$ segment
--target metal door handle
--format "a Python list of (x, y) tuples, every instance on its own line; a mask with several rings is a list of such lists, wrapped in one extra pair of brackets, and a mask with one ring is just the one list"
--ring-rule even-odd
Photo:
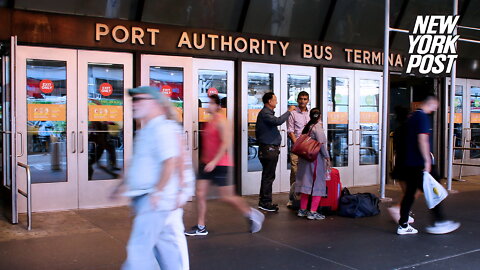
[(285, 147), (286, 145), (287, 138), (286, 135), (286, 131), (284, 129), (280, 130), (284, 133), (283, 139), (284, 137), (283, 141), (284, 143), (285, 144), (281, 145), (281, 147)]
[[(356, 145), (360, 145), (361, 143), (361, 130), (357, 129), (355, 132), (356, 137), (355, 139), (355, 143)], [(358, 141), (357, 139), (358, 137)]]
[(72, 153), (76, 153), (76, 142), (75, 135), (75, 131), (72, 131)]
[(16, 156), (18, 157), (22, 157), (24, 155), (24, 151), (23, 138), (23, 134), (20, 132), (18, 132), (16, 133), (20, 135), (20, 144), (21, 154), (19, 155)]
[(188, 131), (185, 131), (186, 142), (186, 146), (187, 150), (190, 150), (189, 145), (189, 138)]
[[(347, 137), (348, 135), (347, 141), (348, 139), (348, 143), (347, 143), (349, 146), (354, 145), (354, 133), (353, 129), (349, 129), (348, 132)], [(350, 133), (351, 131), (351, 135), (350, 137)]]
[(196, 140), (198, 140), (197, 136), (198, 138), (197, 134), (198, 136), (198, 131), (196, 130), (194, 131), (193, 132), (193, 146), (192, 150), (198, 150), (198, 141)]
[(83, 135), (83, 131), (80, 131), (79, 134), (79, 140), (80, 150), (81, 148), (80, 153), (84, 153), (84, 142)]

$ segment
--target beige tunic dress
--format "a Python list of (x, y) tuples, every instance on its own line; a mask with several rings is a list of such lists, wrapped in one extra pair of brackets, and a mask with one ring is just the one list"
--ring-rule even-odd
[[(326, 145), (327, 139), (321, 123), (315, 124), (311, 131), (310, 136), (322, 144), (321, 149), (318, 155), (317, 162), (316, 177), (315, 182), (313, 178), (314, 174), (315, 161), (310, 162), (300, 157), (298, 163), (298, 169), (296, 177), (295, 192), (300, 193), (311, 194), (314, 196), (326, 196), (326, 160), (329, 156)], [(312, 184), (313, 186), (313, 194), (312, 191)]]

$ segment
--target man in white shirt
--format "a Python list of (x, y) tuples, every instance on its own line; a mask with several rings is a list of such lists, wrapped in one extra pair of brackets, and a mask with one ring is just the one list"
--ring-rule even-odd
[[(154, 87), (140, 87), (129, 90), (133, 103), (133, 117), (142, 123), (142, 128), (137, 131), (134, 143), (134, 152), (126, 175), (124, 184), (127, 190), (124, 195), (132, 198), (132, 207), (135, 213), (131, 235), (127, 247), (127, 258), (122, 268), (123, 270), (138, 269), (144, 270), (161, 268), (162, 269), (188, 269), (188, 257), (186, 240), (183, 234), (184, 228), (182, 217), (184, 212), (180, 206), (187, 200), (181, 194), (185, 189), (185, 183), (190, 183), (194, 181), (193, 171), (183, 169), (184, 159), (180, 144), (181, 128), (175, 120), (176, 112), (171, 108), (169, 100)], [(193, 193), (193, 187), (186, 192)]]

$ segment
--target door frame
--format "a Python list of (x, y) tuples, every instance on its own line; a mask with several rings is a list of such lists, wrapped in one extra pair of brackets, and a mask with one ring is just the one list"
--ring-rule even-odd
[[(324, 68), (323, 71), (323, 89), (322, 102), (324, 105), (322, 111), (324, 129), (327, 133), (327, 141), (328, 139), (328, 110), (330, 105), (328, 102), (328, 78), (330, 77), (343, 78), (348, 79), (349, 83), (348, 93), (348, 124), (347, 135), (348, 157), (348, 166), (344, 167), (336, 167), (342, 177), (342, 185), (347, 187), (354, 186), (354, 148), (355, 140), (354, 142), (355, 130), (355, 109), (354, 98), (355, 84), (355, 71), (348, 69)], [(335, 155), (330, 157), (334, 159)]]
[(119, 64), (123, 65), (124, 96), (123, 111), (123, 142), (124, 148), (123, 158), (124, 174), (128, 166), (128, 161), (132, 154), (133, 138), (132, 104), (131, 98), (128, 94), (128, 89), (132, 88), (133, 82), (133, 56), (131, 53), (109, 52), (78, 50), (78, 98), (78, 129), (77, 133), (78, 151), (78, 178), (79, 208), (88, 208), (109, 207), (122, 205), (126, 205), (129, 201), (125, 198), (114, 200), (109, 199), (111, 193), (114, 188), (120, 184), (121, 179), (96, 180), (88, 180), (88, 125), (89, 121), (88, 116), (88, 63), (111, 64)]
[(142, 54), (140, 58), (140, 63), (141, 85), (147, 86), (150, 85), (150, 67), (153, 66), (170, 67), (183, 68), (183, 120), (182, 118), (183, 126), (183, 131), (185, 135), (187, 145), (186, 146), (187, 152), (192, 156), (193, 137), (192, 114), (191, 110), (194, 110), (194, 101), (192, 97), (193, 93), (192, 74), (192, 57), (178, 56), (170, 56), (158, 55)]
[[(261, 175), (262, 171), (250, 172), (248, 170), (248, 117), (246, 117), (248, 114), (248, 73), (252, 72), (261, 73), (273, 73), (273, 89), (280, 105), (282, 101), (281, 98), (280, 82), (281, 72), (280, 64), (271, 64), (251, 62), (242, 62), (241, 89), (236, 89), (242, 93), (241, 126), (242, 126), (241, 147), (241, 166), (242, 170), (241, 174), (242, 183), (241, 188), (242, 186), (241, 194), (244, 195), (259, 194), (261, 179)], [(280, 165), (276, 167), (276, 181), (273, 182), (273, 192), (280, 192), (280, 181), (278, 181), (280, 169)], [(275, 115), (279, 117), (280, 108), (275, 109)]]
[[(20, 154), (15, 156), (17, 156), (17, 161), (27, 164), (28, 153), (27, 144), (27, 122), (26, 59), (35, 59), (59, 61), (66, 61), (67, 94), (66, 115), (67, 124), (66, 135), (66, 150), (67, 178), (67, 182), (45, 183), (32, 184), (32, 205), (33, 211), (46, 211), (70, 209), (74, 209), (78, 208), (78, 179), (76, 175), (77, 169), (76, 159), (76, 146), (73, 141), (75, 136), (76, 125), (77, 99), (77, 50), (71, 49), (51, 48), (27, 46), (17, 46), (16, 63), (16, 106), (15, 111), (17, 140), (15, 152)], [(26, 174), (24, 169), (15, 165), (17, 178), (17, 186), (19, 189), (26, 190)], [(26, 212), (26, 204), (25, 200), (18, 200), (19, 212)]]
[[(316, 107), (317, 95), (317, 79), (316, 81), (317, 72), (316, 67), (309, 66), (287, 65), (282, 64), (280, 77), (281, 83), (281, 99), (279, 115), (282, 114), (288, 110), (288, 75), (293, 75), (310, 76), (310, 87), (309, 100), (310, 104), (307, 106), (309, 110)], [(290, 180), (291, 171), (288, 167), (288, 157), (289, 153), (288, 148), (288, 144), (289, 140), (287, 130), (287, 122), (281, 125), (281, 131), (282, 139), (282, 145), (285, 145), (280, 153), (278, 166), (280, 167), (280, 174), (281, 178), (280, 185), (280, 192), (287, 192), (291, 189)]]
[[(359, 155), (361, 141), (360, 132), (360, 79), (379, 79), (379, 101), (382, 101), (383, 93), (383, 78), (381, 72), (331, 68), (324, 68), (323, 71), (323, 117), (324, 129), (328, 131), (328, 106), (328, 77), (345, 78), (349, 80), (348, 99), (348, 126), (347, 135), (348, 157), (348, 166), (344, 167), (336, 167), (339, 171), (342, 177), (342, 184), (347, 187), (352, 186), (362, 186), (379, 184), (380, 177), (380, 162), (376, 165), (359, 165), (360, 160)], [(382, 113), (382, 103), (379, 102), (379, 156), (381, 151)], [(377, 175), (373, 179), (371, 175)], [(333, 155), (331, 158), (335, 158)]]
[[(234, 61), (224, 60), (219, 60), (199, 58), (192, 58), (192, 101), (198, 100), (198, 70), (204, 70), (227, 71), (227, 117), (232, 136), (233, 136), (233, 126), (235, 102), (234, 96), (235, 86), (235, 65)], [(192, 136), (196, 136), (196, 138), (192, 138), (193, 142), (192, 146), (192, 150), (194, 169), (198, 172), (199, 158), (200, 160), (199, 153), (198, 143), (201, 138), (199, 132), (198, 112), (199, 113), (198, 103), (192, 103), (194, 108), (192, 112)], [(230, 147), (229, 152), (232, 158), (233, 156), (233, 147)]]
[[(354, 171), (354, 185), (359, 186), (366, 186), (379, 184), (380, 178), (380, 160), (381, 150), (382, 140), (381, 136), (382, 132), (382, 117), (383, 107), (382, 103), (383, 93), (382, 89), (383, 87), (383, 77), (381, 72), (355, 70), (354, 107), (354, 126), (355, 130), (354, 135), (354, 160), (355, 164)], [(360, 80), (363, 79), (378, 80), (379, 84), (378, 113), (378, 150), (379, 148), (378, 157), (378, 163), (375, 165), (360, 165), (361, 138), (360, 121), (360, 96), (361, 98), (360, 89)], [(370, 177), (376, 174), (375, 178)]]

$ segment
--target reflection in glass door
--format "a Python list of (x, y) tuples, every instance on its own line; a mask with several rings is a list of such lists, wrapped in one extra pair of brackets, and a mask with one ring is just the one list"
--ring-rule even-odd
[(188, 151), (192, 151), (192, 113), (194, 101), (192, 99), (192, 57), (169, 56), (141, 55), (141, 84), (146, 85), (155, 86), (164, 94), (170, 98), (178, 113), (178, 118), (183, 125)]
[(380, 134), (381, 88), (382, 79), (380, 73), (373, 72), (333, 69), (324, 69), (324, 88), (326, 92), (323, 103), (328, 105), (324, 108), (324, 126), (327, 130), (328, 146), (332, 161), (332, 166), (338, 168), (342, 177), (342, 182), (346, 186), (352, 186), (373, 185), (378, 183), (379, 179)]
[[(268, 92), (274, 92), (277, 97), (278, 103), (275, 113), (276, 117), (280, 115), (281, 106), (280, 75), (280, 65), (253, 63), (244, 62), (242, 65), (242, 160), (242, 195), (258, 194), (260, 188), (262, 168), (258, 155), (258, 144), (256, 140), (255, 130), (255, 126), (258, 114), (264, 105), (262, 99), (263, 95)], [(273, 192), (280, 192), (280, 181), (278, 180), (280, 171), (278, 164), (276, 174), (277, 178), (273, 184)]]
[(78, 108), (79, 112), (78, 121), (79, 128), (78, 132), (79, 180), (79, 208), (107, 206), (126, 204), (125, 200), (110, 201), (109, 197), (110, 191), (120, 182), (120, 174), (124, 168), (124, 159), (130, 155), (132, 142), (132, 128), (130, 99), (126, 94), (127, 89), (132, 88), (132, 55), (127, 53), (119, 53), (79, 51), (78, 70)]
[[(222, 114), (227, 118), (232, 129), (231, 134), (233, 134), (233, 120), (234, 96), (233, 92), (234, 86), (234, 63), (229, 61), (202, 59), (193, 59), (193, 89), (197, 89), (193, 93), (193, 100), (197, 100), (198, 104), (197, 110), (193, 110), (193, 157), (195, 169), (197, 170), (201, 153), (201, 142), (205, 123), (209, 120), (209, 116), (207, 110), (209, 100), (208, 96), (215, 94), (219, 95), (222, 109)], [(230, 155), (233, 155), (232, 149), (230, 149)]]

